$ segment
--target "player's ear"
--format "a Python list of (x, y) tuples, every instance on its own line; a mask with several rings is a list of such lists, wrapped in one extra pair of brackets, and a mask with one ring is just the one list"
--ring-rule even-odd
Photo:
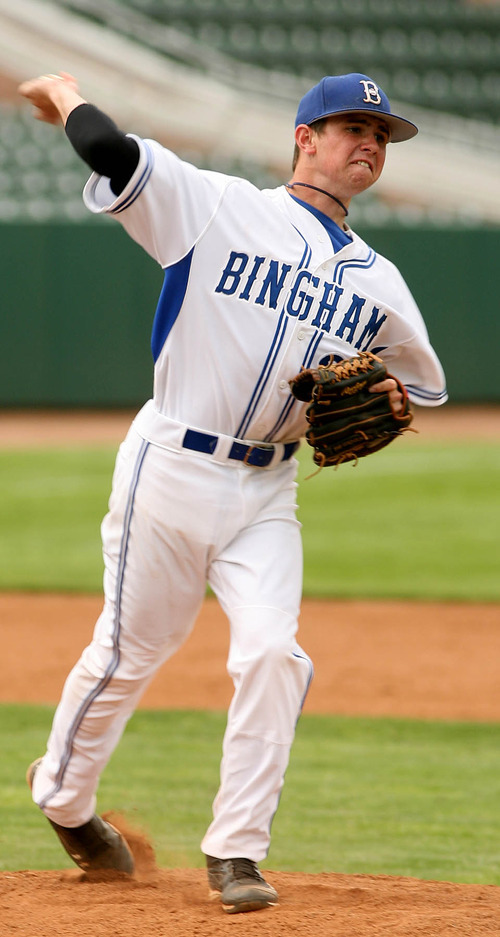
[(316, 152), (316, 134), (311, 126), (304, 124), (297, 125), (295, 132), (295, 141), (300, 151), (310, 156)]

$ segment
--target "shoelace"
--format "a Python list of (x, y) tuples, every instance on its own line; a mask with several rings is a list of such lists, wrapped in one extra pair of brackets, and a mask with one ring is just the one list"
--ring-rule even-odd
[(263, 881), (262, 877), (255, 863), (251, 860), (244, 858), (231, 859), (234, 874), (238, 876), (239, 875), (253, 879), (260, 882)]

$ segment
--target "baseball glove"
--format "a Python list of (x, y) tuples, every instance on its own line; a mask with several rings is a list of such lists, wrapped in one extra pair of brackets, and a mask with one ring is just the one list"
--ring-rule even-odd
[[(320, 468), (357, 460), (386, 446), (407, 429), (413, 418), (406, 390), (397, 378), (387, 373), (386, 367), (380, 358), (369, 352), (362, 352), (359, 356), (335, 362), (332, 357), (326, 366), (320, 366), (316, 369), (302, 369), (289, 383), (292, 394), (299, 400), (307, 402), (306, 416), (309, 426), (305, 439), (314, 450), (313, 460)], [(388, 392), (370, 392), (369, 387), (389, 377), (394, 378), (403, 397), (403, 408), (398, 412), (393, 411)]]

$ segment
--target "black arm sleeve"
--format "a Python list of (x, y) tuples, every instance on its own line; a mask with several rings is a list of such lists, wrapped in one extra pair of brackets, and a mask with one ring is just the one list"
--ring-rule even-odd
[(68, 138), (78, 155), (86, 162), (93, 171), (109, 178), (112, 191), (116, 196), (123, 190), (132, 176), (139, 162), (139, 148), (137, 142), (120, 131), (113, 121), (94, 105), (83, 103), (75, 108), (68, 116), (65, 128)]

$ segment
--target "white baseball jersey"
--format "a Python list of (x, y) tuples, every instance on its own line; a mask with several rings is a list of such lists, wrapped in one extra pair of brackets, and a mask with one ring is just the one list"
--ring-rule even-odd
[(141, 161), (125, 190), (115, 198), (106, 179), (94, 173), (85, 187), (84, 200), (92, 212), (107, 212), (116, 217), (127, 231), (165, 270), (165, 279), (153, 326), (152, 348), (155, 365), (154, 410), (185, 425), (249, 440), (284, 442), (299, 439), (305, 432), (304, 406), (291, 396), (288, 381), (303, 367), (317, 366), (332, 354), (342, 359), (369, 350), (380, 355), (391, 371), (406, 385), (411, 400), (421, 405), (439, 405), (447, 399), (443, 370), (429, 342), (424, 321), (399, 270), (350, 230), (334, 248), (328, 229), (337, 226), (293, 197), (285, 187), (261, 191), (245, 180), (193, 167), (155, 141), (138, 139)]

